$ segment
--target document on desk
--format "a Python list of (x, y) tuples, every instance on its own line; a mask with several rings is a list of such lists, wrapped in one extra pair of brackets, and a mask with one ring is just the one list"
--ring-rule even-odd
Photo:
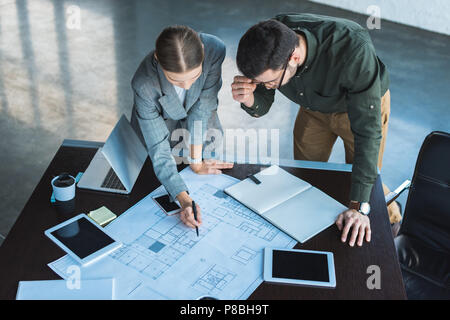
[[(124, 244), (121, 248), (91, 265), (80, 267), (81, 279), (93, 279), (101, 277), (114, 277), (116, 286), (116, 299), (196, 299), (205, 295), (211, 296), (221, 299), (246, 299), (262, 283), (263, 263), (263, 248), (268, 247), (292, 248), (296, 244), (295, 240), (223, 192), (225, 188), (240, 181), (227, 175), (197, 175), (188, 167), (180, 173), (188, 187), (192, 198), (201, 207), (202, 224), (199, 228), (199, 238), (194, 230), (185, 226), (177, 215), (167, 217), (152, 200), (152, 196), (166, 194), (165, 189), (161, 186), (117, 218), (105, 228), (111, 235)], [(78, 264), (67, 255), (49, 264), (50, 268), (65, 279), (71, 276), (67, 271), (70, 266)]]
[(84, 280), (79, 282), (62, 280), (50, 280), (28, 281), (20, 281), (18, 287), (16, 298), (16, 300), (111, 300), (115, 298), (114, 293), (114, 279), (99, 279), (95, 280)]
[(307, 182), (289, 173), (277, 166), (274, 165), (254, 175), (253, 179), (249, 178), (224, 189), (225, 193), (231, 196), (266, 219), (301, 243), (303, 243), (315, 235), (332, 225), (340, 213), (347, 209), (346, 207), (320, 190), (314, 187)]

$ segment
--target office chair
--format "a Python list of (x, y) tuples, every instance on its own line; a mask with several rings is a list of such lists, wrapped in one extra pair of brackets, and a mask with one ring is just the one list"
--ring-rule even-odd
[[(450, 299), (450, 133), (434, 131), (426, 137), (421, 147), (417, 160), (403, 217), (398, 234), (395, 238), (395, 243), (408, 299)], [(387, 205), (395, 200), (409, 185), (408, 180), (391, 194), (386, 195)]]

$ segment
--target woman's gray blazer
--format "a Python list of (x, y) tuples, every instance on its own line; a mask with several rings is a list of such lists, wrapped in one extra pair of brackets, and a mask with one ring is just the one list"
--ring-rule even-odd
[[(201, 40), (204, 45), (204, 57), (202, 74), (186, 93), (185, 106), (181, 104), (173, 86), (166, 78), (160, 65), (154, 57), (154, 51), (150, 52), (140, 65), (132, 80), (132, 86), (134, 93), (134, 104), (132, 112), (131, 123), (138, 134), (145, 142), (156, 175), (173, 200), (181, 191), (188, 191), (187, 187), (177, 170), (176, 163), (171, 151), (170, 136), (171, 132), (166, 122), (181, 121), (191, 134), (191, 144), (203, 144), (208, 127), (208, 121), (214, 116), (217, 120), (218, 94), (222, 84), (221, 75), (221, 66), (225, 57), (226, 51), (224, 43), (218, 38), (212, 35), (199, 33)], [(201, 121), (202, 133), (198, 130)], [(196, 130), (194, 131), (194, 122), (196, 122)]]

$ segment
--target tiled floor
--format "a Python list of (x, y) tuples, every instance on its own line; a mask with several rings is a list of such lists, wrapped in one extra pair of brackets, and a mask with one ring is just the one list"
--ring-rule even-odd
[[(0, 244), (9, 231), (60, 144), (65, 138), (104, 141), (121, 114), (130, 115), (132, 100), (130, 80), (142, 58), (153, 48), (156, 37), (162, 28), (171, 24), (188, 24), (196, 30), (218, 35), (227, 44), (227, 56), (223, 66), (223, 87), (219, 95), (219, 114), (224, 128), (275, 128), (280, 130), (280, 156), (287, 159), (292, 158), (292, 130), (298, 106), (278, 94), (271, 112), (263, 118), (253, 119), (246, 115), (231, 98), (230, 85), (237, 70), (234, 60), (239, 39), (250, 26), (279, 12), (309, 12), (348, 18), (365, 25), (365, 16), (305, 1), (288, 0), (284, 1), (260, 0), (256, 3), (248, 0), (212, 1), (190, 1), (174, 0), (140, 1), (86, 0), (74, 1), (54, 0), (0, 0), (0, 137), (0, 185)], [(420, 145), (427, 134), (433, 130), (450, 131), (450, 37), (382, 21), (381, 30), (372, 30), (371, 34), (378, 54), (389, 69), (391, 80), (392, 111), (382, 173), (382, 178), (388, 186), (395, 187), (412, 174)], [(343, 163), (344, 159), (342, 143), (337, 142), (330, 161)], [(70, 5), (76, 5), (80, 10), (80, 29), (73, 28), (76, 16)], [(404, 204), (407, 196), (406, 192), (399, 200)]]

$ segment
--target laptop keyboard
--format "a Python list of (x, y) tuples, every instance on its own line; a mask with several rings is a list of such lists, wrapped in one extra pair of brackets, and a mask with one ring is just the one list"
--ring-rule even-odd
[(115, 173), (113, 169), (111, 168), (109, 171), (102, 184), (101, 187), (106, 188), (121, 190), (126, 190), (125, 188), (118, 177)]

